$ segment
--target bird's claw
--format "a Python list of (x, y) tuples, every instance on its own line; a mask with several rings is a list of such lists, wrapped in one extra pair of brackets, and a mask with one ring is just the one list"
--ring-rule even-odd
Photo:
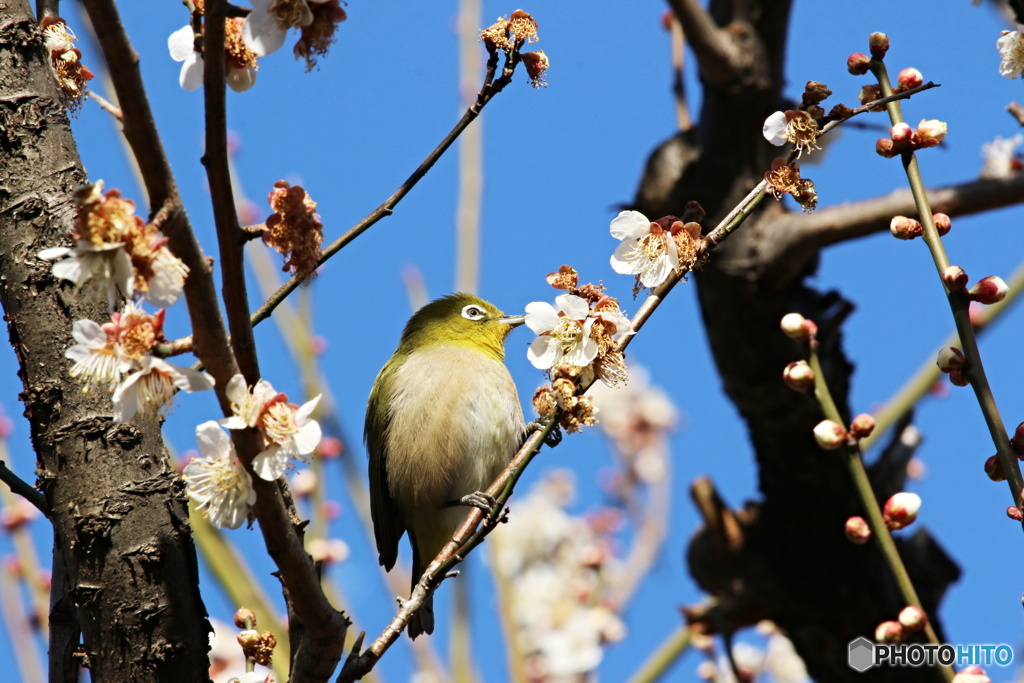
[[(562, 437), (562, 433), (557, 423), (544, 438), (543, 442), (550, 448), (554, 448), (560, 444)], [(542, 420), (534, 420), (526, 425), (528, 433), (544, 430), (548, 425)]]
[(483, 491), (477, 491), (460, 498), (460, 504), (468, 506), (475, 507), (481, 510), (485, 516), (490, 516), (497, 504), (495, 497)]

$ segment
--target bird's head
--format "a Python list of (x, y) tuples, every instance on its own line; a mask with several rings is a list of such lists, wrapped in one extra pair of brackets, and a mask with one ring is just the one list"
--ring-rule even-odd
[(422, 348), (437, 344), (453, 344), (477, 350), (502, 360), (504, 356), (503, 344), (510, 331), (524, 322), (524, 316), (506, 316), (495, 306), (473, 295), (460, 293), (443, 297), (424, 306), (413, 315), (407, 324), (403, 333), (399, 351), (409, 353)]

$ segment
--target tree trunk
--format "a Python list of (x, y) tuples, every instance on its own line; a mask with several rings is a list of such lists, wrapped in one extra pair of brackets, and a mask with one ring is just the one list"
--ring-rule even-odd
[(94, 681), (208, 681), (206, 613), (199, 594), (197, 560), (190, 533), (184, 487), (169, 461), (157, 419), (113, 423), (110, 396), (103, 391), (84, 393), (68, 373), (71, 363), (62, 356), (71, 343), (71, 324), (78, 319), (109, 320), (105, 306), (84, 302), (67, 282), (54, 280), (48, 263), (35, 257), (42, 248), (68, 244), (76, 213), (72, 192), (86, 179), (35, 20), (25, 0), (11, 0), (0, 7), (0, 189), (0, 296), (12, 345), (19, 360), (25, 410), (37, 459), (39, 485), (46, 497), (55, 534), (55, 566), (63, 566), (63, 576), (53, 582), (50, 680), (76, 680), (79, 665), (89, 666)]

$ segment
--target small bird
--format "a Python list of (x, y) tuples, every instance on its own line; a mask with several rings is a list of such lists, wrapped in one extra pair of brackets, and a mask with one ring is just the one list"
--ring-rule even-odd
[[(473, 494), (485, 490), (505, 467), (524, 438), (526, 429), (516, 387), (504, 362), (504, 341), (513, 329), (524, 322), (524, 316), (506, 316), (492, 304), (462, 292), (432, 301), (414, 314), (405, 327), (398, 348), (379, 373), (369, 396), (364, 432), (368, 452), (372, 519), (380, 564), (390, 571), (396, 562), (400, 538), (407, 531), (413, 551), (412, 587), (466, 517), (465, 505), (478, 505)], [(407, 624), (409, 637), (433, 633), (434, 617), (431, 597)]]

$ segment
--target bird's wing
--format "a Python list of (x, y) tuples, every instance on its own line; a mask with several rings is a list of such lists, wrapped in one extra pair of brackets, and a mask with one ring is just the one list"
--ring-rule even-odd
[(364, 437), (369, 457), (369, 470), (371, 510), (375, 539), (379, 555), (379, 563), (389, 572), (396, 562), (400, 538), (406, 530), (388, 486), (387, 465), (387, 435), (391, 417), (387, 408), (389, 397), (383, 388), (386, 377), (396, 372), (398, 364), (393, 358), (383, 368), (376, 379), (369, 398), (364, 428)]

